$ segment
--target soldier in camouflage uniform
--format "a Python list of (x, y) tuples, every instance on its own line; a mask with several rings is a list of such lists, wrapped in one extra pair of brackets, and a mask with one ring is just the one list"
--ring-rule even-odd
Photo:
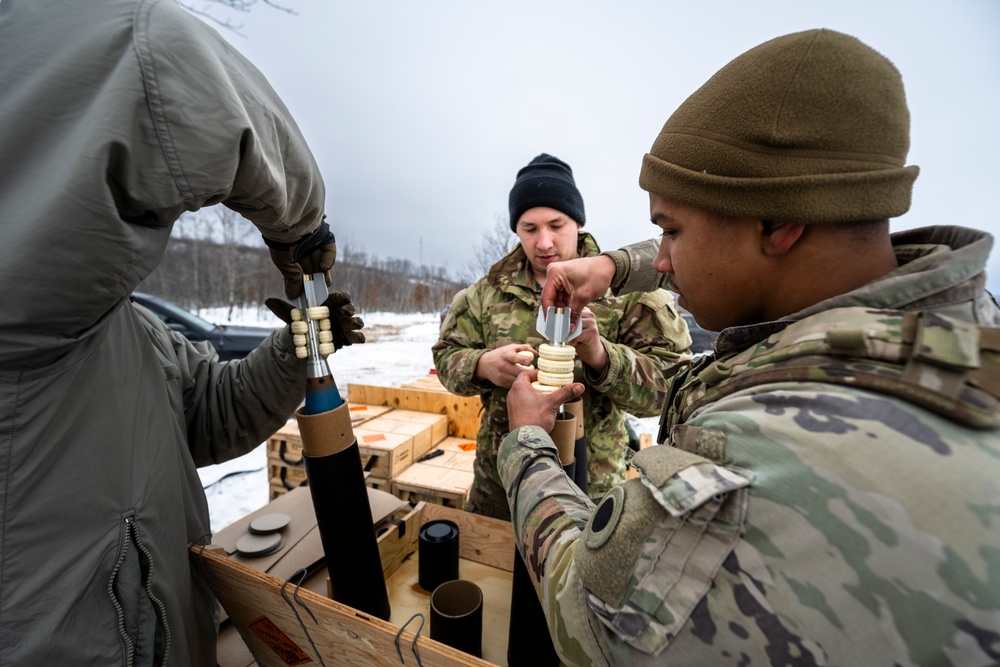
[(612, 285), (616, 293), (668, 283), (700, 324), (722, 329), (712, 355), (674, 377), (657, 445), (631, 459), (639, 477), (611, 490), (597, 506), (576, 491), (559, 468), (549, 436), (554, 406), (581, 391), (577, 384), (543, 397), (530, 388), (531, 372), (517, 378), (508, 395), (511, 431), (498, 452), (500, 475), (509, 495), (518, 546), (539, 592), (554, 643), (566, 663), (576, 665), (1000, 665), (1000, 328), (1000, 310), (985, 288), (984, 269), (993, 240), (988, 234), (958, 227), (934, 227), (889, 235), (887, 219), (908, 211), (916, 167), (904, 167), (910, 123), (900, 75), (887, 59), (852, 37), (823, 29), (783, 36), (750, 50), (724, 67), (670, 117), (643, 163), (639, 184), (650, 193), (652, 221), (663, 230), (662, 240), (552, 267), (542, 302), (574, 305)]
[[(600, 251), (592, 235), (578, 230), (585, 220), (583, 202), (567, 164), (544, 153), (520, 170), (510, 195), (511, 226), (522, 242), (492, 267), (485, 277), (455, 296), (433, 351), (437, 373), (445, 387), (460, 395), (481, 395), (483, 414), (477, 441), (474, 482), (466, 510), (509, 520), (509, 507), (496, 469), (496, 453), (504, 434), (508, 431), (506, 397), (510, 384), (521, 370), (515, 363), (530, 364), (538, 345), (546, 341), (535, 329), (541, 285), (547, 266), (556, 261), (597, 255)], [(589, 492), (597, 498), (624, 480), (627, 438), (625, 410), (640, 417), (660, 414), (671, 367), (689, 357), (690, 336), (669, 292), (658, 289), (616, 297), (607, 292), (592, 301), (583, 316), (583, 333), (571, 342), (577, 349), (575, 377), (588, 387), (583, 397), (587, 443)], [(527, 359), (517, 359), (518, 351), (530, 351)]]

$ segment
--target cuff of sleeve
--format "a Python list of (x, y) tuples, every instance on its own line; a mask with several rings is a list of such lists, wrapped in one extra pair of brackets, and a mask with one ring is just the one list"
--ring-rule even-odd
[(276, 356), (284, 362), (299, 362), (303, 367), (307, 361), (298, 359), (295, 354), (294, 340), (288, 325), (280, 329), (279, 328), (273, 336), (273, 348), (276, 352)]
[(593, 389), (599, 393), (606, 393), (615, 387), (623, 380), (624, 370), (624, 365), (617, 350), (611, 345), (602, 339), (602, 343), (606, 350), (608, 358), (608, 364), (602, 374), (592, 374), (592, 371), (588, 368), (585, 373), (587, 379)]
[(615, 264), (615, 272), (612, 279), (611, 288), (613, 294), (618, 295), (618, 291), (627, 279), (629, 273), (630, 263), (630, 259), (627, 252), (620, 250), (608, 251), (600, 253), (612, 259)]
[(520, 461), (526, 456), (533, 456), (536, 450), (540, 452), (544, 451), (558, 458), (558, 452), (548, 433), (539, 426), (523, 426), (507, 434), (504, 438), (498, 451), (497, 459), (500, 477), (505, 489), (509, 489), (515, 478), (520, 468)]

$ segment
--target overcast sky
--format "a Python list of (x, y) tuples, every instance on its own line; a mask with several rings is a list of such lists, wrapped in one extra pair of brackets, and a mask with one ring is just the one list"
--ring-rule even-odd
[[(692, 3), (660, 1), (376, 0), (360, 2), (285, 0), (298, 14), (289, 15), (258, 5), (251, 14), (232, 19), (243, 24), (238, 34), (219, 30), (265, 74), (291, 110), (320, 164), (327, 185), (327, 210), (339, 239), (362, 251), (456, 269), (466, 263), (471, 249), (507, 210), (507, 196), (517, 170), (542, 151), (570, 162), (585, 201), (588, 229), (607, 250), (652, 236), (647, 195), (636, 184), (642, 157), (673, 110), (723, 65), (749, 48), (778, 35), (822, 26), (855, 35), (891, 59), (902, 72), (911, 112), (911, 148), (907, 163), (920, 166), (910, 213), (892, 222), (895, 230), (938, 224), (960, 224), (1000, 234), (1000, 2), (993, 0), (924, 1), (840, 0), (820, 3), (797, 0), (724, 1)], [(1000, 251), (992, 252), (988, 285), (1000, 293)]]

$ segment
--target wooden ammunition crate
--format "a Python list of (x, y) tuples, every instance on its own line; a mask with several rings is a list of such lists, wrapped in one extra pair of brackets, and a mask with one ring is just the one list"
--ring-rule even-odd
[[(353, 383), (348, 386), (348, 394), (352, 402), (369, 405), (381, 405), (424, 413), (440, 414), (448, 416), (448, 435), (475, 438), (479, 428), (481, 403), (478, 396), (464, 397), (434, 388), (418, 387), (412, 385), (400, 387), (386, 387)], [(432, 380), (426, 378), (418, 382), (440, 384), (434, 375)]]
[(476, 454), (476, 441), (475, 437), (470, 438), (448, 437), (441, 441), (436, 447), (438, 449), (472, 454)]
[(370, 420), (386, 414), (386, 413), (391, 412), (393, 408), (386, 406), (349, 403), (348, 407), (351, 420), (353, 426), (357, 426), (365, 423)]
[(269, 452), (267, 458), (269, 473), (269, 479), (279, 479), (288, 483), (285, 486), (289, 488), (293, 488), (299, 485), (306, 480), (306, 474), (303, 461), (300, 454), (298, 463), (289, 463), (279, 457), (277, 453)]
[[(425, 667), (495, 667), (506, 664), (513, 562), (516, 552), (510, 523), (426, 503), (418, 505), (377, 538), (392, 612), (388, 623), (330, 599), (325, 568), (317, 569), (298, 586), (229, 557), (223, 548), (190, 546), (191, 560), (207, 577), (229, 616), (219, 634), (219, 667), (283, 667), (298, 664), (361, 665), (392, 667), (421, 663)], [(429, 639), (429, 594), (418, 586), (419, 557), (417, 536), (421, 525), (436, 519), (454, 520), (460, 531), (460, 577), (475, 582), (483, 592), (483, 660)]]
[(365, 479), (365, 483), (368, 487), (388, 493), (394, 493), (393, 488), (393, 481), (369, 475)]
[[(293, 418), (283, 426), (268, 439), (268, 453), (276, 453), (286, 464), (294, 464), (300, 462), (303, 446), (297, 423)], [(348, 403), (348, 410), (353, 428), (393, 411), (391, 407)]]
[(355, 429), (354, 433), (357, 440), (363, 467), (371, 476), (388, 480), (394, 480), (396, 476), (410, 466), (413, 462), (413, 437), (405, 435), (368, 430), (363, 426)]
[(415, 504), (421, 501), (436, 503), (449, 507), (461, 509), (468, 499), (473, 480), (473, 472), (433, 465), (428, 462), (423, 463), (415, 463), (398, 475), (393, 478), (394, 492), (400, 498)]
[(434, 445), (445, 437), (447, 432), (447, 417), (443, 415), (435, 415), (428, 413), (421, 413), (405, 410), (393, 410), (385, 415), (370, 420), (362, 426), (366, 430), (394, 433), (413, 437), (413, 456), (418, 458), (430, 450)]
[(428, 450), (448, 437), (449, 421), (447, 415), (436, 414), (432, 413), (415, 411), (406, 409), (395, 409), (385, 417), (400, 421), (423, 425), (429, 429), (430, 433), (430, 446), (428, 446)]
[(475, 458), (475, 454), (466, 452), (443, 449), (436, 447), (421, 459), (417, 459), (416, 463), (426, 464), (432, 466), (469, 472), (473, 472)]

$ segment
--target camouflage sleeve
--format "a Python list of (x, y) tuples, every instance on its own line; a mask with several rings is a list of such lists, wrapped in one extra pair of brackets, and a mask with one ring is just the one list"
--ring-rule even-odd
[(643, 294), (630, 301), (621, 320), (621, 329), (616, 341), (601, 338), (608, 355), (608, 365), (599, 376), (588, 368), (584, 378), (594, 390), (605, 395), (621, 408), (639, 417), (658, 416), (672, 376), (689, 361), (691, 340), (686, 323), (677, 311), (672, 296), (663, 289)]
[(455, 296), (444, 321), (441, 326), (440, 337), (432, 349), (436, 372), (443, 385), (451, 392), (459, 395), (470, 396), (480, 395), (491, 389), (492, 385), (478, 381), (474, 377), (475, 369), (480, 359), (487, 349), (482, 333), (477, 283), (466, 289), (462, 290)]
[[(540, 427), (528, 426), (508, 434), (499, 451), (500, 476), (508, 493), (516, 542), (540, 598), (554, 646), (565, 663), (579, 665), (631, 664), (637, 667), (662, 664), (662, 654), (712, 586), (715, 574), (740, 539), (748, 499), (745, 491), (753, 477), (715, 465), (706, 458), (670, 447), (650, 447), (634, 457), (641, 477), (611, 489), (596, 509), (561, 470), (552, 440)], [(678, 664), (698, 664), (699, 660), (680, 660)]]
[(660, 240), (655, 238), (627, 246), (619, 250), (602, 252), (615, 262), (616, 269), (611, 286), (614, 295), (627, 294), (633, 292), (650, 292), (660, 288), (669, 288), (669, 280), (667, 274), (659, 274), (653, 268), (653, 261), (659, 249)]
[(596, 639), (590, 630), (586, 602), (573, 563), (578, 541), (594, 510), (594, 504), (570, 480), (559, 463), (555, 446), (547, 433), (536, 425), (514, 430), (505, 437), (498, 454), (498, 463), (501, 479), (508, 494), (515, 540), (540, 599), (555, 647), (566, 663), (580, 665), (605, 664), (593, 661), (587, 656), (599, 656), (601, 652)]

